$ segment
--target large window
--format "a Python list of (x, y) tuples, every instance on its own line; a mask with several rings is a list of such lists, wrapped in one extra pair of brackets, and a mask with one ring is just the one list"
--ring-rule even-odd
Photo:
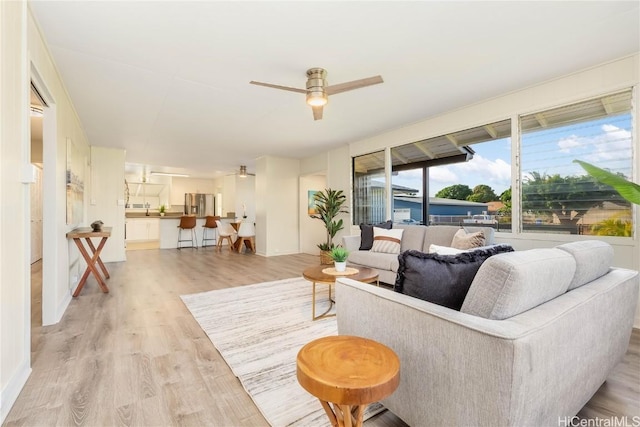
[(481, 223), (505, 230), (511, 229), (510, 200), (511, 170), (511, 120), (504, 120), (499, 122), (484, 125), (392, 148), (391, 153), (392, 164), (393, 220), (398, 223), (421, 224), (444, 224)]
[(521, 230), (528, 232), (538, 232), (611, 236), (632, 236), (633, 225), (631, 206), (610, 187), (600, 184), (590, 177), (574, 160), (582, 160), (630, 179), (632, 174), (632, 135), (631, 90), (558, 108), (522, 116), (520, 120), (521, 138), (521, 201), (522, 205)]
[(386, 220), (385, 201), (386, 188), (384, 151), (381, 151), (353, 158), (353, 224), (365, 223), (370, 224), (383, 222)]

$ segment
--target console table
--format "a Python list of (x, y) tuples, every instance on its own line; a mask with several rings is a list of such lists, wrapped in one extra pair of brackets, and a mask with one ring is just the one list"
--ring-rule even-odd
[[(104, 293), (108, 293), (109, 290), (105, 282), (110, 276), (104, 264), (100, 258), (100, 254), (107, 240), (111, 235), (112, 227), (102, 227), (102, 231), (93, 231), (91, 227), (80, 227), (68, 232), (65, 236), (69, 239), (73, 239), (75, 243), (87, 264), (87, 267), (74, 292), (72, 297), (77, 297), (83, 288), (90, 273), (93, 273), (101, 289)], [(102, 238), (97, 248), (94, 245), (90, 238)], [(83, 244), (82, 239), (85, 239), (87, 245), (91, 251), (91, 256)], [(104, 275), (103, 279), (97, 266), (99, 266)]]

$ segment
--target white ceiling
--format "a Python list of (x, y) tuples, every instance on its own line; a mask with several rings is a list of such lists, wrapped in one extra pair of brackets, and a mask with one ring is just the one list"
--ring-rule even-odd
[[(149, 170), (186, 171), (200, 178), (235, 172), (242, 163), (253, 173), (256, 158), (265, 155), (302, 158), (447, 111), (639, 51), (639, 1), (541, 1), (524, 2), (442, 1), (244, 2), (203, 1), (195, 2), (34, 1), (30, 4), (74, 104), (91, 145), (126, 148), (126, 162), (147, 166)], [(304, 88), (308, 67), (327, 68), (329, 85), (381, 74), (385, 83), (331, 96), (322, 120), (315, 122), (302, 94), (251, 85), (251, 80)]]

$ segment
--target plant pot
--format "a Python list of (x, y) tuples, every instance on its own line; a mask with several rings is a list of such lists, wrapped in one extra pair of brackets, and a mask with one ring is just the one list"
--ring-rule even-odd
[(344, 272), (346, 269), (346, 261), (342, 262), (335, 261), (334, 263), (335, 269), (338, 272)]
[(166, 215), (164, 214), (166, 213), (162, 212), (161, 211), (160, 216), (164, 217)]
[(330, 251), (321, 251), (320, 254), (320, 261), (321, 265), (329, 265), (333, 264), (333, 261), (330, 255)]

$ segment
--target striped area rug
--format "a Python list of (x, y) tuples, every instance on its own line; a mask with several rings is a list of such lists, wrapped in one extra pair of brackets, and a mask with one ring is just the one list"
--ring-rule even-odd
[[(296, 355), (302, 346), (316, 338), (337, 334), (336, 318), (332, 317), (311, 321), (311, 283), (300, 277), (278, 281), (263, 283), (182, 296), (182, 300), (230, 367), (263, 415), (272, 426), (330, 426), (329, 421), (318, 400), (303, 389), (298, 383), (296, 377)], [(322, 314), (328, 307), (328, 286), (317, 285), (316, 312)], [(365, 420), (384, 409), (380, 404), (371, 405), (365, 415)]]

